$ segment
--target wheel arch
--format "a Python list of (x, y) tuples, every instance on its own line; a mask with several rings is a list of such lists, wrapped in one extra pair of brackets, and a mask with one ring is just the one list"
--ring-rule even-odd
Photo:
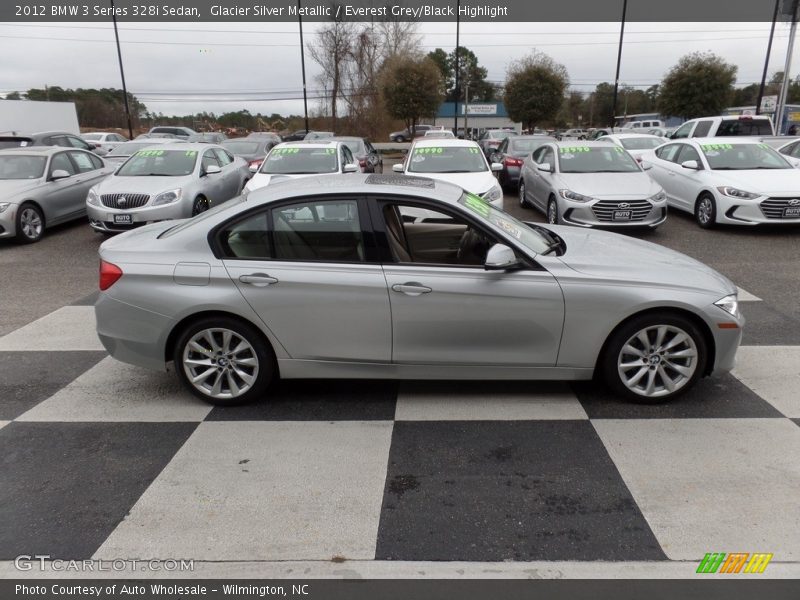
[(686, 318), (694, 324), (702, 334), (708, 353), (706, 364), (702, 375), (707, 376), (713, 372), (716, 359), (716, 350), (715, 341), (711, 329), (704, 319), (697, 314), (685, 308), (670, 306), (666, 307), (652, 307), (638, 311), (627, 316), (618, 323), (608, 333), (596, 358), (593, 375), (598, 376), (601, 370), (601, 364), (606, 353), (610, 342), (619, 329), (633, 319), (652, 314), (669, 314)]
[(18, 214), (26, 204), (32, 204), (38, 209), (42, 216), (43, 224), (43, 231), (47, 224), (47, 215), (42, 205), (37, 201), (31, 198), (20, 201), (19, 203)]

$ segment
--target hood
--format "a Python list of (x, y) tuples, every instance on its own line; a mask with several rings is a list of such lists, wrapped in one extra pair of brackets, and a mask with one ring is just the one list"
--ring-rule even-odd
[(409, 175), (424, 177), (453, 184), (458, 186), (469, 192), (480, 195), (486, 192), (498, 183), (492, 172), (488, 171), (473, 173), (424, 173), (406, 172)]
[(715, 178), (721, 185), (725, 183), (742, 190), (769, 196), (791, 196), (800, 197), (800, 169), (781, 169), (765, 170), (718, 171), (713, 171)]
[(276, 174), (267, 174), (258, 172), (254, 175), (247, 184), (246, 188), (251, 191), (265, 187), (269, 185), (291, 180), (310, 177), (316, 177), (324, 175), (332, 175), (329, 173), (319, 173), (294, 175)]
[(32, 190), (33, 190), (42, 185), (42, 178), (36, 179), (4, 180), (0, 180), (0, 201), (12, 201), (14, 196), (21, 195)]
[(130, 193), (147, 194), (151, 195), (177, 188), (183, 187), (191, 183), (194, 179), (194, 175), (180, 176), (173, 177), (165, 176), (124, 176), (112, 175), (99, 183), (95, 191), (99, 194), (118, 193)]
[(652, 180), (646, 172), (615, 173), (558, 173), (557, 178), (565, 188), (584, 195), (595, 198), (625, 199), (648, 198), (660, 192), (662, 187)]
[(737, 291), (736, 286), (726, 277), (704, 264), (686, 255), (659, 245), (614, 233), (597, 230), (589, 230), (566, 226), (551, 226), (546, 226), (563, 238), (567, 246), (567, 251), (559, 260), (574, 270), (594, 277), (671, 287), (717, 293), (720, 298)]

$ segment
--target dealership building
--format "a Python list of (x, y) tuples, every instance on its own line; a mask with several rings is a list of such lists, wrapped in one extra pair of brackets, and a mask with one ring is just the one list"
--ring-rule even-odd
[[(459, 130), (465, 126), (465, 115), (467, 120), (466, 126), (473, 131), (473, 135), (478, 135), (486, 129), (495, 128), (513, 127), (516, 131), (521, 132), (522, 124), (513, 122), (509, 117), (503, 102), (493, 103), (471, 103), (467, 105), (458, 102), (458, 124)], [(454, 125), (454, 119), (456, 112), (456, 103), (449, 102), (441, 104), (435, 118), (434, 125), (452, 129)]]

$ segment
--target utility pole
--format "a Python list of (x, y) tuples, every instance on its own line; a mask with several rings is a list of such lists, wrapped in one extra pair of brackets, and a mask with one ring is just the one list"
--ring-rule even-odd
[(612, 132), (615, 122), (616, 112), (620, 70), (623, 45), (624, 31), (626, 18), (627, 4), (627, 0), (623, 0), (623, 8), (620, 33), (616, 71), (613, 98), (613, 104), (610, 125), (612, 128)]
[(791, 26), (785, 63), (783, 80), (775, 114), (776, 127), (778, 136), (783, 133), (783, 120), (787, 98), (789, 84), (791, 79), (790, 74), (797, 24), (797, 14), (798, 0), (791, 0), (790, 17), (791, 15)]
[(303, 29), (302, 27), (301, 0), (297, 0), (298, 11), (299, 33), (300, 39), (301, 61), (302, 78), (303, 88), (304, 114), (305, 124), (305, 130), (309, 131), (309, 123), (307, 103), (307, 91), (306, 76), (304, 54)]
[(125, 78), (120, 44), (117, 25), (116, 14), (114, 4), (114, 0), (110, 0), (111, 11), (116, 43), (117, 52), (122, 84), (124, 99), (124, 106), (128, 125), (129, 139), (133, 140), (134, 138), (132, 124)]
[(761, 110), (761, 104), (763, 99), (768, 68), (773, 40), (776, 24), (780, 0), (775, 0), (775, 4), (766, 55), (756, 106), (756, 115), (759, 115)]
[(460, 59), (459, 61), (460, 48), (460, 0), (457, 0), (456, 22), (457, 26), (456, 33), (455, 64), (455, 88), (454, 133), (457, 138), (458, 126), (458, 119), (459, 97), (460, 90), (459, 85)]
[[(464, 139), (468, 139), (468, 125), (469, 103), (469, 81), (467, 81), (465, 87), (465, 105), (464, 103), (465, 108), (464, 127)], [(457, 130), (456, 132), (456, 138), (457, 136)]]

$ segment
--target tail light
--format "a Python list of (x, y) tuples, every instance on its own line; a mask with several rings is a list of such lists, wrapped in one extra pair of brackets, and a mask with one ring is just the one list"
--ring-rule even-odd
[(367, 163), (365, 159), (359, 159), (359, 164), (362, 168), (366, 167)]
[(264, 159), (257, 159), (255, 160), (249, 161), (248, 165), (250, 169), (251, 168), (259, 169)]
[(99, 287), (101, 291), (105, 291), (121, 278), (123, 274), (122, 270), (117, 266), (101, 259), (99, 273)]
[(523, 160), (517, 158), (511, 157), (506, 157), (504, 160), (504, 164), (509, 167), (517, 167), (522, 166), (523, 162)]

